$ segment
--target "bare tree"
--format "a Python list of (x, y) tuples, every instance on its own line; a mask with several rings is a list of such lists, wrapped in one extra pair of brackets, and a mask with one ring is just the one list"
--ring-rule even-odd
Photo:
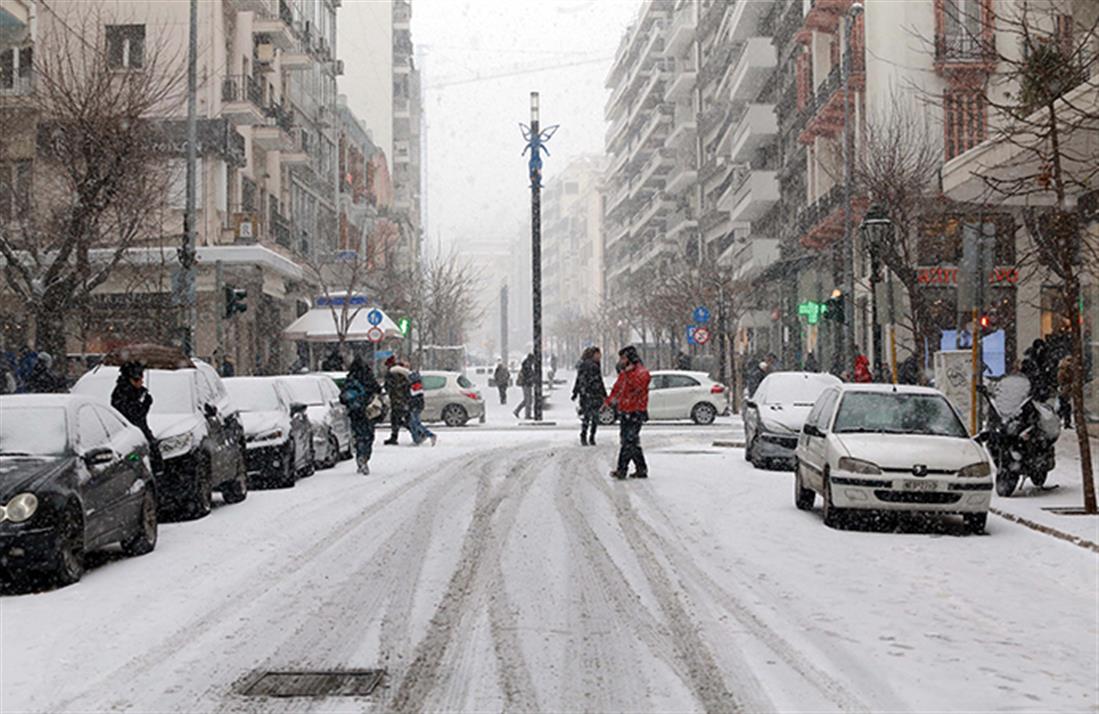
[(3, 276), (7, 285), (26, 305), (34, 324), (36, 348), (62, 354), (65, 350), (65, 323), (75, 309), (106, 281), (131, 247), (154, 238), (170, 179), (159, 125), (151, 117), (168, 115), (178, 105), (183, 75), (180, 63), (154, 44), (146, 46), (141, 70), (120, 70), (111, 66), (100, 33), (102, 18), (92, 13), (70, 30), (45, 34), (35, 46), (33, 95), (0, 104), (0, 156), (20, 156), (20, 141), (33, 147), (33, 189), (18, 197), (20, 206), (14, 219), (0, 226), (0, 254), (4, 259)]
[(414, 298), (412, 312), (420, 334), (421, 342), (437, 346), (442, 344), (453, 345), (464, 343), (468, 327), (483, 317), (484, 307), (477, 302), (477, 284), (481, 278), (481, 272), (453, 252), (430, 255), (422, 270), (413, 274), (411, 285)]

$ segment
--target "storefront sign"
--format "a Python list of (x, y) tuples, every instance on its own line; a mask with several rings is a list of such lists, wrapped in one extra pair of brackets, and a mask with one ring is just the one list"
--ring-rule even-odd
[[(958, 285), (959, 268), (955, 267), (925, 267), (917, 269), (917, 278), (920, 285), (936, 287), (945, 286), (954, 287)], [(1019, 271), (1015, 268), (996, 268), (989, 272), (989, 285), (1014, 285), (1018, 283), (1019, 277)]]

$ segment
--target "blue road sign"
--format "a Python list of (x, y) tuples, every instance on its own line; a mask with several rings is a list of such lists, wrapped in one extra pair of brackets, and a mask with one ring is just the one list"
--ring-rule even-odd
[(689, 345), (697, 345), (694, 334), (698, 326), (696, 325), (689, 325), (687, 328), (687, 341)]
[(383, 319), (383, 315), (380, 311), (376, 309), (372, 309), (367, 316), (368, 322), (373, 326), (379, 326)]
[(705, 306), (698, 306), (693, 312), (693, 318), (696, 323), (701, 324), (706, 324), (710, 318), (710, 311)]

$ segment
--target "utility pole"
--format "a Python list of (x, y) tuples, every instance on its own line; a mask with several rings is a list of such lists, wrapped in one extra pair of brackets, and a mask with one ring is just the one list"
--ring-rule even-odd
[(851, 34), (854, 19), (864, 11), (860, 2), (854, 2), (844, 18), (845, 43), (842, 64), (844, 95), (843, 157), (844, 163), (844, 228), (841, 259), (843, 270), (845, 300), (844, 305), (842, 364), (844, 370), (853, 369), (853, 361), (855, 356), (854, 283), (854, 244), (851, 226), (852, 216), (851, 203), (853, 164), (853, 155), (851, 123), (851, 103), (850, 78), (852, 61)]
[(540, 127), (539, 108), (539, 92), (530, 92), (531, 125), (527, 127), (521, 124), (524, 138), (527, 142), (523, 154), (530, 150), (529, 171), (531, 194), (532, 270), (533, 352), (535, 370), (534, 399), (534, 421), (542, 421), (542, 306), (541, 283), (541, 241), (540, 204), (542, 164), (541, 152), (549, 153), (543, 144), (552, 137), (558, 127), (554, 125), (543, 130)]
[(197, 319), (195, 301), (196, 210), (197, 112), (197, 0), (190, 0), (189, 35), (187, 76), (188, 94), (187, 104), (186, 195), (183, 242), (178, 254), (180, 265), (179, 279), (177, 283), (177, 301), (182, 307), (181, 349), (187, 356), (194, 356), (194, 330)]
[(500, 327), (501, 349), (501, 357), (506, 367), (509, 362), (509, 347), (508, 306), (508, 287), (505, 283), (500, 290)]

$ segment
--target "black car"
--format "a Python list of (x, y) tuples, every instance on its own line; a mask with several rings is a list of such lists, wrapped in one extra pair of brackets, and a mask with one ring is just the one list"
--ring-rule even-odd
[(108, 405), (78, 395), (17, 395), (0, 397), (0, 574), (7, 579), (35, 571), (47, 574), (63, 585), (78, 581), (83, 574), (85, 553), (117, 542), (129, 556), (152, 552), (157, 542), (157, 493), (150, 468), (149, 447), (142, 433)]
[[(225, 503), (239, 503), (247, 497), (247, 474), (245, 460), (243, 427), (222, 382), (206, 364), (195, 361), (197, 366), (177, 369), (146, 369), (145, 374), (146, 386), (154, 399), (148, 421), (164, 461), (163, 473), (157, 474), (162, 515), (200, 518), (211, 512), (213, 491), (221, 491)], [(120, 369), (114, 366), (100, 366), (83, 375), (71, 390), (109, 403)]]
[(315, 468), (315, 455), (311, 428), (305, 404), (292, 401), (290, 393), (277, 377), (235, 377), (222, 380), (233, 401), (239, 408), (247, 446), (247, 469), (250, 478), (281, 487), (293, 487), (299, 477), (313, 475)]

